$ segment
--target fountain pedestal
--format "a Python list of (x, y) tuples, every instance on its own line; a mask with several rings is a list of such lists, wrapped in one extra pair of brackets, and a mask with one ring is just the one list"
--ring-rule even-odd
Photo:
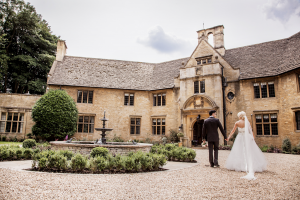
[(104, 111), (104, 118), (100, 120), (103, 121), (103, 128), (95, 128), (96, 131), (100, 131), (102, 132), (101, 137), (102, 135), (101, 142), (102, 140), (102, 144), (106, 144), (106, 140), (105, 136), (106, 136), (105, 132), (107, 131), (111, 131), (114, 129), (109, 128), (105, 128), (105, 122), (109, 120), (105, 118), (105, 112), (107, 111)]

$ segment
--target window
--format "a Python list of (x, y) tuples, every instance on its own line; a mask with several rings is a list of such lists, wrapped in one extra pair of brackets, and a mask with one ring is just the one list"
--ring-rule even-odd
[(300, 73), (298, 76), (298, 89), (299, 87), (298, 91), (300, 91)]
[(199, 90), (201, 93), (205, 93), (205, 81), (203, 80), (204, 81), (200, 81), (200, 90), (199, 88), (199, 81), (195, 81), (194, 84), (194, 91), (195, 95), (197, 93), (199, 93)]
[(134, 104), (134, 94), (125, 93), (124, 100), (124, 105), (129, 106), (127, 105), (133, 106)]
[(152, 118), (152, 134), (155, 135), (165, 135), (165, 118)]
[(212, 58), (210, 57), (208, 58), (196, 58), (197, 64), (198, 65), (211, 63), (212, 62)]
[(80, 133), (94, 133), (94, 116), (79, 116), (77, 126), (77, 132)]
[(256, 121), (256, 129), (257, 135), (278, 135), (278, 125), (277, 114), (257, 114), (255, 115)]
[(78, 90), (77, 99), (77, 103), (88, 103), (92, 104), (93, 102), (93, 91), (84, 91)]
[(18, 113), (6, 112), (2, 112), (1, 115), (0, 128), (0, 132), (15, 133), (21, 133), (23, 132), (24, 118), (24, 113)]
[(298, 112), (295, 112), (296, 122), (296, 129), (299, 130), (300, 130), (300, 111), (296, 111)]
[(130, 134), (134, 135), (134, 134), (138, 135), (140, 134), (141, 118), (131, 118), (130, 127)]
[(263, 82), (261, 83), (254, 83), (254, 98), (262, 98), (275, 97), (275, 91), (274, 82)]
[(162, 93), (158, 94), (153, 94), (153, 106), (165, 106), (166, 104), (166, 93)]

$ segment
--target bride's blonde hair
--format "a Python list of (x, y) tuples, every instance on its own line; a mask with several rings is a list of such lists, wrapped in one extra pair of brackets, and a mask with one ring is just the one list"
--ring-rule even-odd
[(238, 117), (243, 119), (244, 121), (246, 114), (244, 111), (242, 111), (237, 114)]

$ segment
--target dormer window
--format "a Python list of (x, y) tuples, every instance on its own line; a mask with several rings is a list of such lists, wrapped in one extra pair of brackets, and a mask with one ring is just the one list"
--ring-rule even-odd
[(197, 65), (201, 65), (202, 63), (202, 65), (211, 63), (212, 61), (212, 56), (208, 56), (210, 57), (200, 57), (196, 58), (197, 64)]

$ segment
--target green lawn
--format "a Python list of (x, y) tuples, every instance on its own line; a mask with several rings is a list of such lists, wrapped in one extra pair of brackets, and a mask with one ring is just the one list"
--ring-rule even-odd
[(0, 145), (22, 145), (22, 142), (10, 142), (0, 141)]

